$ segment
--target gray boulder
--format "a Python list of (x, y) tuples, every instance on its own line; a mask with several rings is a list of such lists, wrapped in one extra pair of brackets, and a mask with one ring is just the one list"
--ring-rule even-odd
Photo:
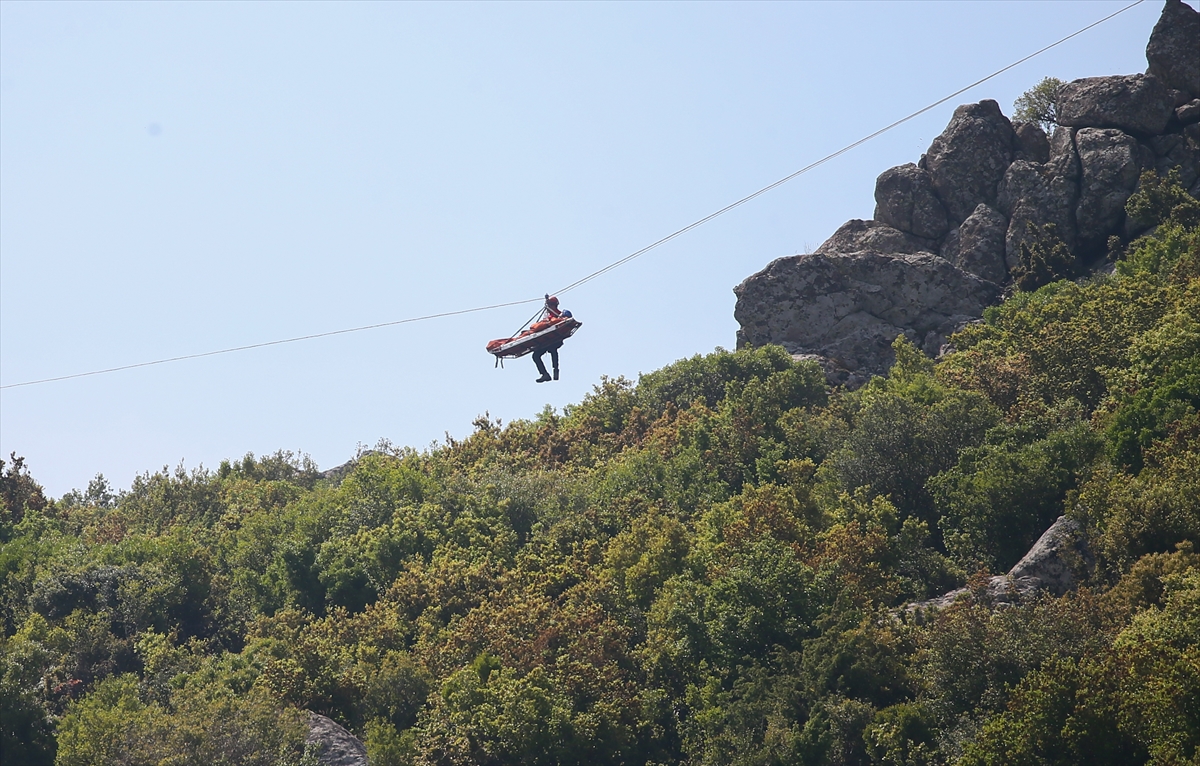
[(1134, 74), (1135, 75), (1082, 78), (1063, 85), (1059, 93), (1058, 110), (1058, 121), (1061, 126), (1074, 127), (1114, 128), (1141, 136), (1157, 135), (1163, 132), (1174, 111), (1173, 100), (1168, 90), (1158, 78), (1152, 75)]
[[(1011, 606), (1026, 598), (1033, 596), (1038, 590), (1038, 582), (1030, 578), (1015, 578), (1005, 575), (997, 575), (989, 578), (983, 594), (984, 601), (990, 606), (1001, 608)], [(952, 605), (961, 598), (970, 595), (972, 589), (964, 587), (952, 590), (940, 596), (925, 601), (910, 603), (905, 607), (905, 611), (916, 616), (919, 623), (926, 610), (943, 609)]]
[(878, 177), (874, 194), (876, 202), (874, 220), (887, 224), (903, 232), (927, 239), (937, 239), (944, 235), (949, 229), (945, 208), (935, 194), (931, 178), (927, 172), (912, 163), (889, 169)]
[(1046, 163), (1049, 159), (1050, 146), (1048, 136), (1038, 124), (1029, 122), (1015, 122), (1013, 126), (1016, 142), (1016, 151), (1014, 159), (1023, 159), (1031, 162)]
[(994, 204), (997, 186), (1012, 158), (1015, 138), (1012, 126), (995, 101), (985, 100), (978, 103), (958, 106), (946, 128), (932, 143), (922, 160), (923, 166), (930, 174), (935, 191), (946, 209), (952, 226), (960, 225), (980, 203)]
[(891, 254), (905, 254), (936, 250), (936, 245), (933, 241), (913, 236), (880, 221), (853, 219), (840, 226), (815, 252), (820, 253), (846, 253), (864, 251), (870, 251)]
[(362, 742), (342, 726), (327, 717), (310, 711), (309, 716), (309, 731), (306, 737), (306, 744), (315, 746), (317, 761), (323, 766), (368, 766), (367, 752)]
[(1006, 216), (1011, 216), (1017, 208), (1039, 193), (1055, 175), (1049, 165), (1023, 160), (1017, 160), (1009, 166), (998, 188), (997, 206)]
[(1004, 259), (1009, 272), (1018, 266), (1021, 245), (1035, 239), (1037, 230), (1048, 224), (1053, 224), (1059, 237), (1071, 248), (1075, 243), (1075, 223), (1074, 219), (1077, 196), (1076, 184), (1068, 177), (1054, 172), (1055, 168), (1051, 163), (1041, 164), (1018, 160), (1008, 168), (999, 189), (998, 204), (1001, 211), (1009, 217), (1004, 243)]
[(1200, 13), (1179, 0), (1167, 0), (1159, 19), (1152, 32), (1146, 50), (1146, 55), (1149, 65), (1148, 72), (1161, 80), (1167, 87), (1183, 91), (1193, 97), (1200, 97)]
[(1036, 581), (1040, 587), (1059, 597), (1075, 588), (1081, 578), (1089, 572), (1094, 564), (1094, 559), (1087, 546), (1081, 525), (1074, 520), (1061, 515), (1041, 536), (1035, 544), (1009, 572), (1007, 576), (1016, 579), (1028, 578)]
[(940, 252), (941, 256), (962, 270), (994, 283), (1002, 284), (1007, 280), (1008, 272), (1005, 255), (1008, 220), (1004, 215), (982, 202), (959, 228), (947, 235)]
[(1125, 203), (1136, 187), (1142, 170), (1154, 166), (1153, 153), (1131, 136), (1116, 129), (1086, 128), (1077, 131), (1076, 140), (1082, 170), (1079, 199), (1076, 209), (1077, 251), (1086, 257), (1103, 252), (1107, 237), (1121, 230), (1125, 217)]
[[(990, 577), (986, 588), (985, 597), (990, 604), (997, 607), (1009, 606), (1040, 592), (1061, 596), (1073, 589), (1090, 573), (1094, 565), (1094, 558), (1089, 549), (1081, 525), (1065, 516), (1060, 516), (1043, 534), (1019, 562), (1007, 574)], [(960, 588), (933, 599), (907, 605), (906, 612), (920, 614), (925, 610), (945, 608), (970, 592), (968, 588)]]
[(739, 322), (738, 345), (780, 344), (793, 354), (813, 354), (824, 358), (840, 369), (864, 375), (884, 373), (894, 360), (890, 344), (903, 333), (929, 353), (936, 353), (947, 335), (979, 316), (984, 308), (999, 299), (1000, 287), (959, 269), (933, 253), (893, 254), (866, 251), (843, 254), (819, 252), (778, 259), (734, 289), (737, 299), (734, 315)]

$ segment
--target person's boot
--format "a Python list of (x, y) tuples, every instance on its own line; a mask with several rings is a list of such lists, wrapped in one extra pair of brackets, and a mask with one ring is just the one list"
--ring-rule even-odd
[(558, 382), (559, 378), (559, 370), (556, 366), (553, 370), (553, 380)]
[(535, 380), (536, 383), (542, 383), (547, 382), (551, 380), (551, 376), (546, 373), (542, 373), (540, 377)]

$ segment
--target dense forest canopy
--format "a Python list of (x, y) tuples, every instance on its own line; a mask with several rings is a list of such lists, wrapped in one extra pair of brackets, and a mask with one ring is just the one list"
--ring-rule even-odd
[[(213, 471), (162, 470), (115, 494), (103, 479), (56, 500), (46, 498), (19, 458), (1, 465), (0, 738), (4, 764), (294, 764), (315, 762), (304, 746), (307, 710), (328, 715), (365, 739), (373, 764), (1171, 764), (1200, 762), (1200, 264), (1200, 206), (1171, 182), (1147, 177), (1127, 209), (1155, 228), (1115, 254), (1115, 269), (1018, 292), (953, 338), (954, 349), (934, 363), (901, 337), (892, 371), (855, 391), (829, 390), (819, 367), (771, 346), (693, 357), (631, 381), (606, 378), (578, 405), (505, 425), (481, 415), (471, 436), (422, 452), (382, 444), (332, 475), (289, 453), (230, 461)], [(1083, 526), (1093, 556), (1072, 593), (1031, 595), (1003, 608), (989, 601), (986, 576), (1007, 571), (1063, 513)], [(967, 585), (965, 595), (945, 609), (915, 613), (904, 606)]]

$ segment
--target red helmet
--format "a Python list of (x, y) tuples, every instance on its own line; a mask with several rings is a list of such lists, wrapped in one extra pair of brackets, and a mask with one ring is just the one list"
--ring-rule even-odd
[(549, 296), (545, 301), (547, 305), (553, 308), (557, 308), (559, 304), (558, 298), (554, 296)]

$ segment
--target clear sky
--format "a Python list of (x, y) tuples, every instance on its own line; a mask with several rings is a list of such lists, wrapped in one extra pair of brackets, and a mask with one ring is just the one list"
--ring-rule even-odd
[[(0, 384), (13, 383), (541, 295), (553, 291), (1123, 6), (1128, 2), (546, 3), (56, 3), (0, 2)], [(290, 448), (332, 468), (381, 438), (418, 448), (472, 432), (471, 421), (485, 411), (506, 421), (579, 401), (603, 375), (634, 377), (686, 356), (734, 346), (733, 286), (775, 258), (814, 249), (844, 220), (872, 216), (874, 180), (885, 168), (917, 160), (959, 103), (994, 98), (1008, 114), (1015, 98), (1048, 74), (1061, 79), (1145, 71), (1144, 48), (1162, 5), (1152, 0), (874, 141), (564, 296), (584, 327), (562, 349), (563, 380), (541, 386), (527, 357), (495, 370), (484, 343), (511, 334), (534, 309), (525, 306), (0, 392), (0, 451), (25, 456), (34, 476), (56, 497), (101, 473), (122, 489), (139, 473), (180, 464), (213, 468), (223, 459)]]

